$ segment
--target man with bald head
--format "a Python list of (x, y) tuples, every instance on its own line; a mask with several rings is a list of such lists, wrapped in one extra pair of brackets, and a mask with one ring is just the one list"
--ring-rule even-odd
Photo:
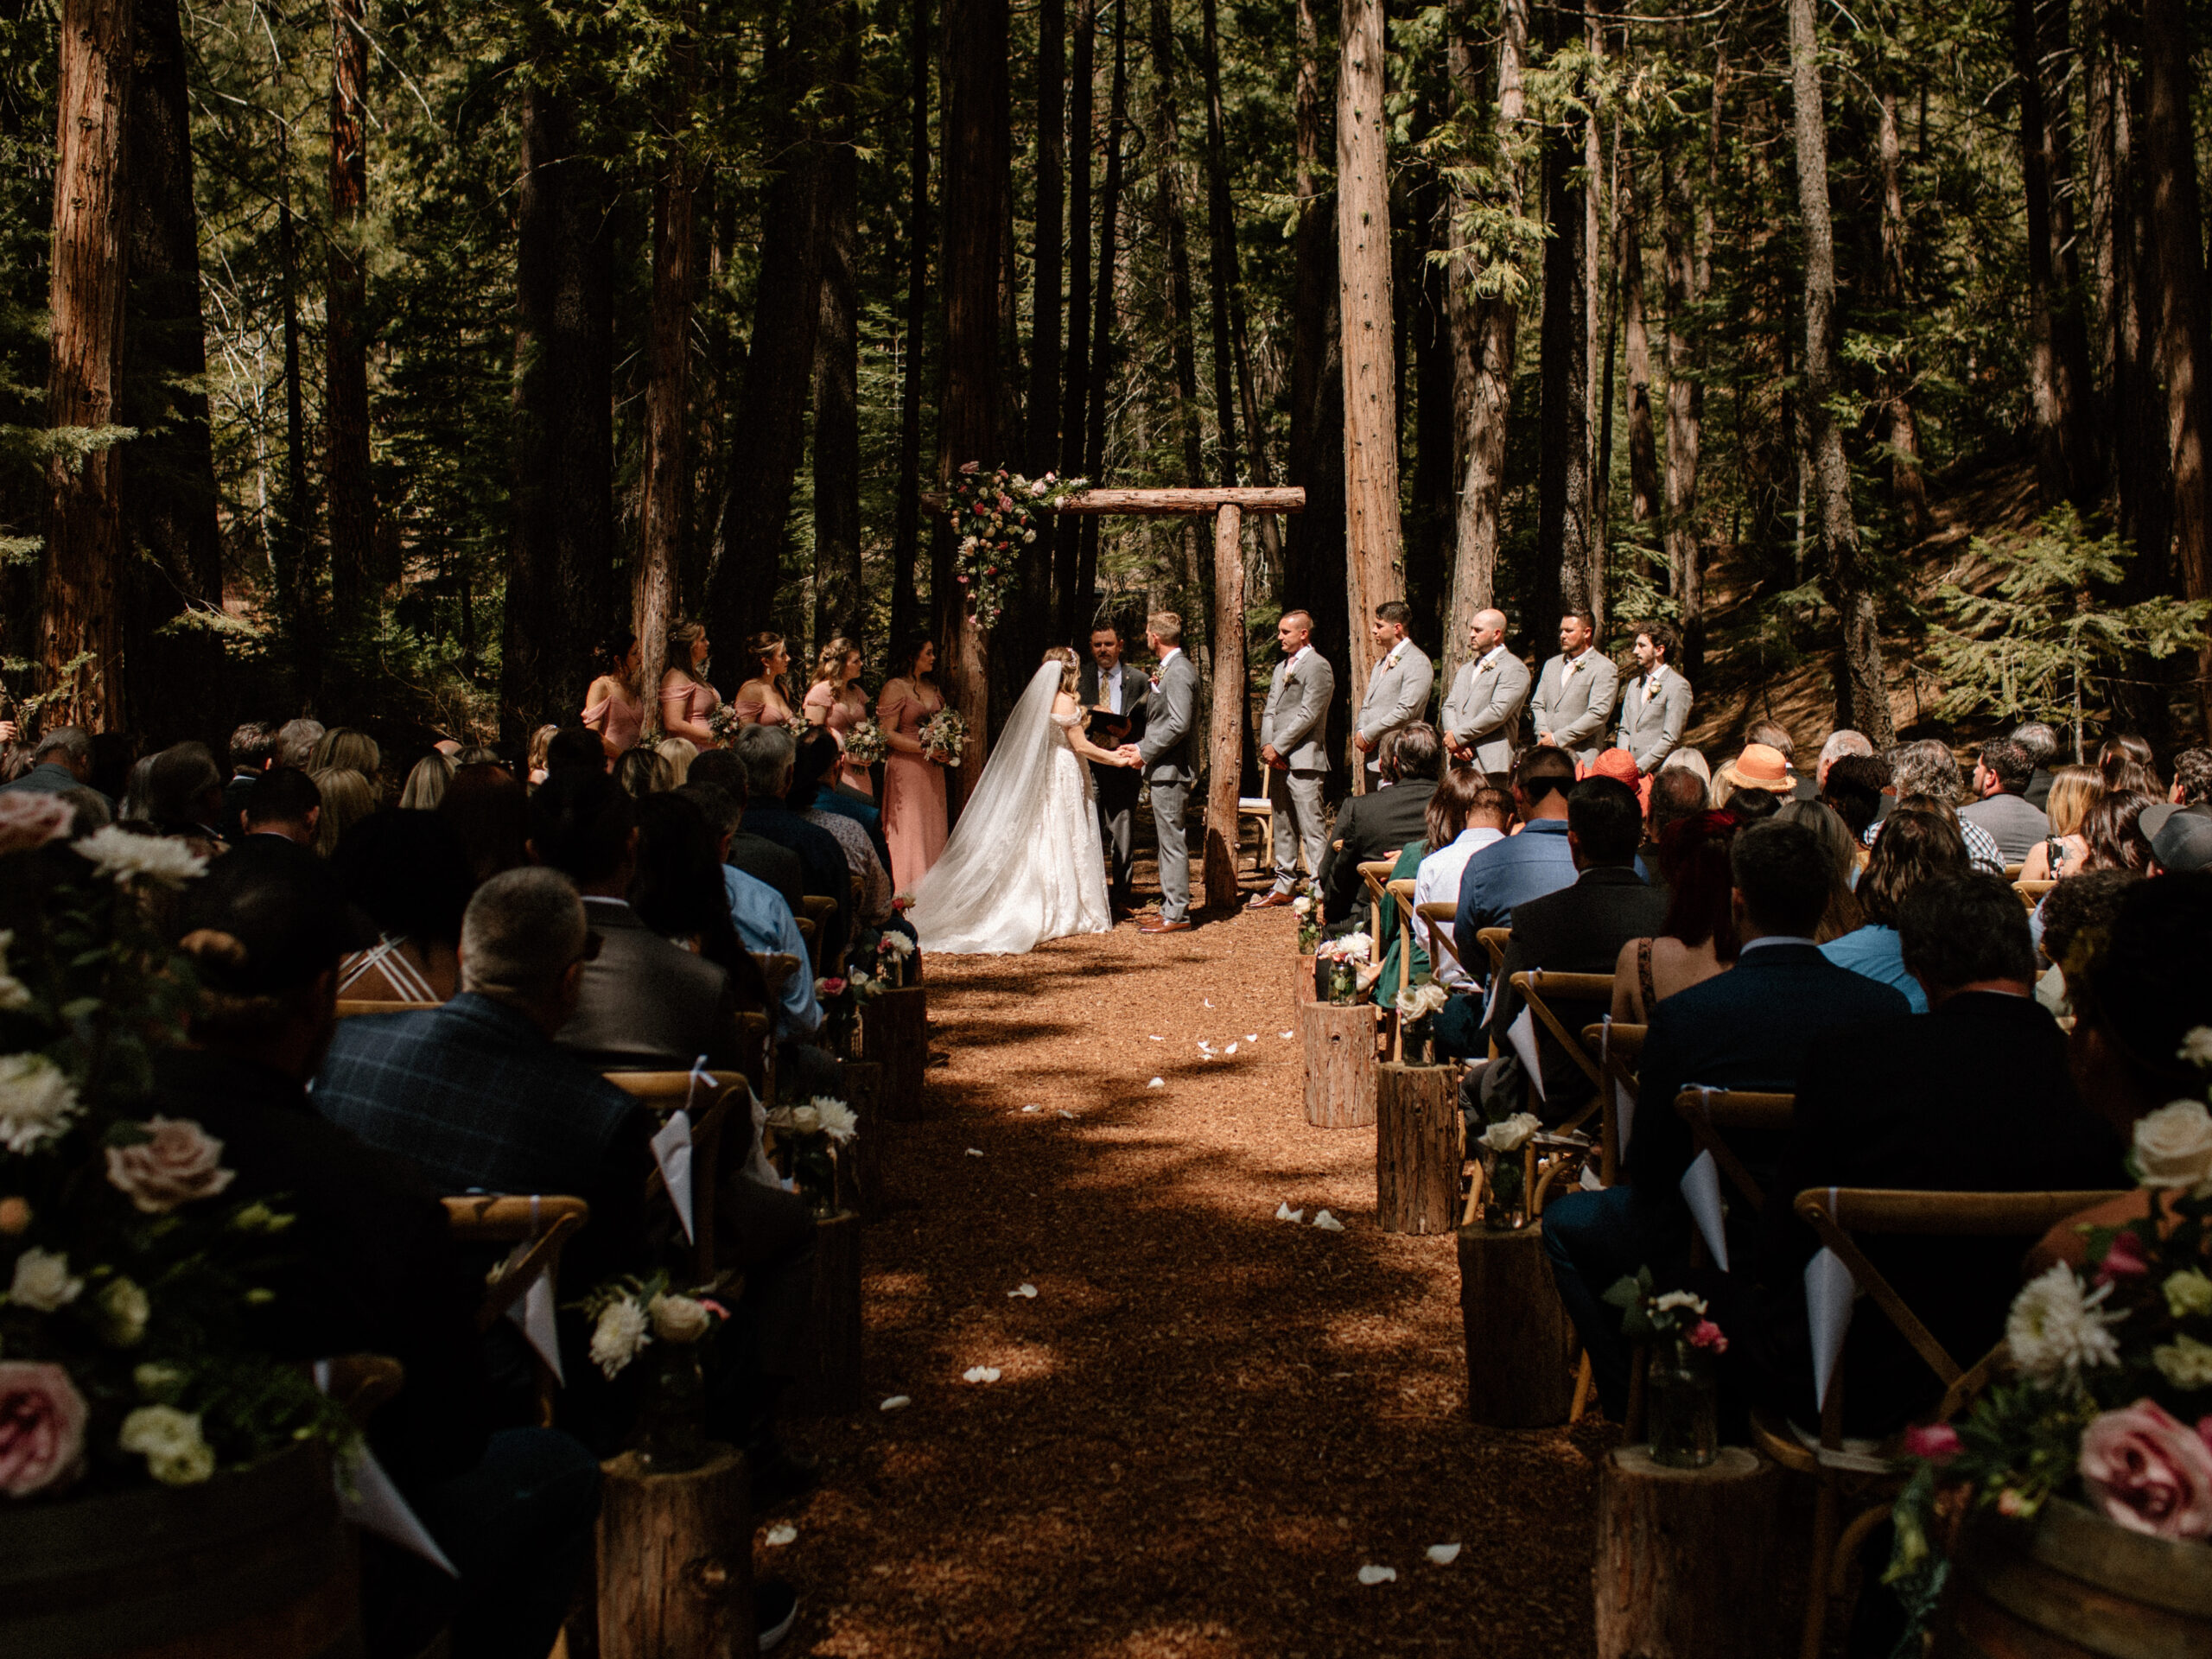
[(1459, 669), (1442, 709), (1440, 725), (1452, 766), (1478, 767), (1496, 781), (1510, 776), (1522, 711), (1529, 691), (1530, 676), (1527, 666), (1504, 646), (1508, 620), (1503, 612), (1493, 608), (1479, 611), (1471, 620), (1468, 635), (1469, 658)]
[(1326, 723), (1335, 683), (1332, 666), (1311, 645), (1312, 618), (1303, 609), (1285, 612), (1278, 623), (1278, 643), (1281, 656), (1273, 672), (1260, 726), (1261, 752), (1266, 793), (1272, 808), (1275, 863), (1274, 885), (1268, 893), (1254, 898), (1247, 907), (1256, 909), (1292, 904), (1297, 880), (1299, 853), (1304, 850), (1307, 876), (1318, 875), (1325, 851), (1321, 793), (1327, 770)]

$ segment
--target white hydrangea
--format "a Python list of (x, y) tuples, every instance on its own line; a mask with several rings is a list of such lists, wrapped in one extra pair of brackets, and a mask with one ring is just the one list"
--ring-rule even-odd
[(79, 1113), (77, 1092), (65, 1074), (41, 1054), (24, 1053), (0, 1057), (0, 1146), (16, 1154), (25, 1154), (59, 1137)]
[(2021, 1289), (2013, 1303), (2006, 1322), (2006, 1343), (2014, 1364), (2024, 1375), (2050, 1379), (2090, 1366), (2118, 1363), (2119, 1345), (2111, 1328), (2116, 1319), (2101, 1306), (2113, 1287), (2108, 1283), (2086, 1294), (2071, 1267), (2057, 1263)]
[(16, 1259), (8, 1299), (12, 1304), (49, 1313), (74, 1301), (84, 1289), (84, 1280), (71, 1274), (67, 1255), (32, 1247), (22, 1251)]
[(8, 953), (15, 938), (12, 930), (0, 930), (0, 1011), (16, 1012), (30, 1007), (33, 1000), (28, 988), (10, 969)]
[(842, 1145), (855, 1139), (859, 1130), (859, 1118), (844, 1102), (833, 1097), (817, 1096), (809, 1103), (815, 1114), (820, 1131), (829, 1135), (831, 1140)]
[(609, 1380), (619, 1375), (652, 1339), (646, 1312), (635, 1300), (626, 1298), (608, 1303), (597, 1318), (589, 1347), (589, 1358)]
[(124, 1421), (117, 1442), (123, 1452), (145, 1456), (152, 1478), (164, 1484), (182, 1485), (203, 1483), (215, 1471), (215, 1455), (202, 1436), (200, 1416), (168, 1405), (149, 1405), (134, 1409)]
[(141, 877), (166, 884), (175, 884), (197, 876), (206, 871), (207, 861), (181, 839), (139, 835), (109, 824), (75, 844), (77, 852), (93, 862), (99, 873), (124, 884)]
[(1480, 1137), (1480, 1144), (1495, 1152), (1510, 1153), (1520, 1150), (1540, 1127), (1540, 1121), (1535, 1115), (1524, 1112), (1514, 1115), (1501, 1122), (1490, 1125)]

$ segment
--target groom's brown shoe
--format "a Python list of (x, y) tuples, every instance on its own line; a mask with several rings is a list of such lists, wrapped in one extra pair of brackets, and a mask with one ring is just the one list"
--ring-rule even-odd
[(1289, 892), (1272, 892), (1256, 896), (1249, 901), (1245, 908), (1249, 910), (1262, 910), (1273, 907), (1288, 906), (1294, 903), (1296, 896)]
[(1172, 933), (1192, 930), (1194, 924), (1186, 919), (1171, 921), (1156, 918), (1140, 925), (1139, 931), (1143, 934), (1151, 935)]

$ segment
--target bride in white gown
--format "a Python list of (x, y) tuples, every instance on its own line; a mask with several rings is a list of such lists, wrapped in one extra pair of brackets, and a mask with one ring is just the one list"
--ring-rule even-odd
[(1120, 753), (1092, 746), (1082, 731), (1084, 714), (1077, 696), (1077, 658), (1067, 646), (1049, 649), (1007, 724), (943, 852), (917, 887), (908, 918), (925, 952), (962, 954), (1025, 953), (1049, 938), (1111, 930), (1103, 848), (1088, 763), (1131, 765)]

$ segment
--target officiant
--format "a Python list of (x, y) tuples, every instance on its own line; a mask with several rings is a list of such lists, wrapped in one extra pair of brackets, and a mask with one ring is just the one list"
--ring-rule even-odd
[[(1090, 715), (1088, 732), (1091, 742), (1108, 748), (1140, 741), (1144, 734), (1149, 687), (1147, 677), (1123, 663), (1123, 639), (1118, 627), (1109, 620), (1094, 627), (1089, 641), (1090, 660), (1080, 671), (1077, 696)], [(1133, 911), (1134, 823), (1143, 777), (1136, 768), (1092, 767), (1097, 811), (1109, 865), (1109, 900), (1116, 913)]]

